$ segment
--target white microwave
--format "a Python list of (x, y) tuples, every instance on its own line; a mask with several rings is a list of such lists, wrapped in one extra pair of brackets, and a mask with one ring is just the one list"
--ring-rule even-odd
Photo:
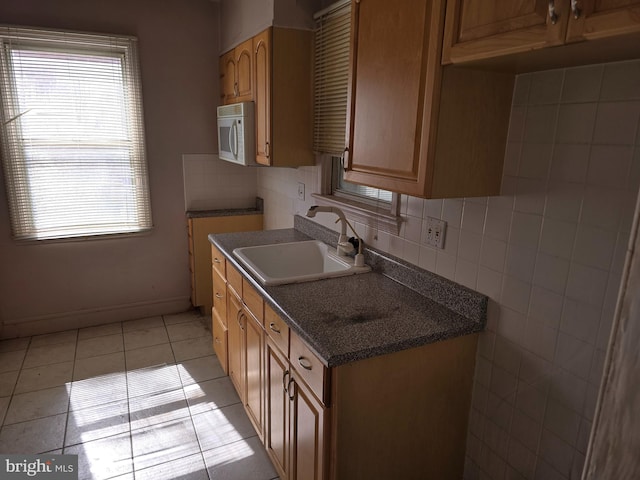
[(241, 102), (217, 107), (217, 119), (219, 154), (220, 159), (235, 163), (241, 165), (256, 165), (254, 107), (254, 102)]

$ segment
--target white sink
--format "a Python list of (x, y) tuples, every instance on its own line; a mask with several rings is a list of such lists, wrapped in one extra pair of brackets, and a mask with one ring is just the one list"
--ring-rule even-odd
[(255, 275), (263, 285), (269, 286), (310, 281), (333, 277), (343, 276), (367, 272), (371, 270), (369, 266), (356, 267), (351, 257), (338, 256), (333, 249), (319, 240), (306, 241), (237, 248), (233, 250), (233, 254), (239, 259), (241, 263)]

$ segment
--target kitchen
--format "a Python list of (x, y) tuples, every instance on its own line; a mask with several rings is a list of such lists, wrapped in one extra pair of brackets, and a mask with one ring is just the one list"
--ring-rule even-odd
[[(401, 197), (402, 231), (397, 235), (355, 224), (365, 243), (490, 296), (487, 331), (480, 340), (468, 450), (468, 468), (496, 478), (513, 471), (529, 479), (535, 467), (540, 478), (574, 478), (584, 458), (608, 335), (599, 331), (612, 320), (637, 189), (638, 147), (637, 62), (534, 73), (517, 78), (501, 196), (446, 200), (429, 200)], [(189, 278), (185, 228), (182, 155), (216, 153), (215, 106), (219, 104), (218, 55), (242, 39), (234, 21), (215, 29), (221, 20), (253, 10), (241, 2), (239, 10), (226, 11), (230, 3), (189, 2), (189, 9), (176, 2), (111, 2), (109, 9), (94, 3), (25, 1), (0, 5), (0, 22), (87, 31), (133, 34), (139, 37), (154, 230), (145, 236), (85, 242), (18, 245), (11, 240), (7, 207), (0, 208), (2, 218), (2, 337), (23, 336), (180, 312), (189, 309)], [(264, 198), (264, 229), (291, 228), (294, 213), (303, 214), (315, 201), (311, 194), (321, 182), (321, 168), (232, 170), (215, 159), (210, 166), (212, 180), (222, 184), (217, 172), (225, 172), (234, 184), (244, 187), (243, 199)], [(449, 223), (444, 252), (421, 244), (425, 216), (441, 218)], [(561, 318), (564, 304), (589, 312), (588, 339), (571, 331), (571, 317)], [(573, 242), (581, 232), (593, 231), (593, 223), (605, 225), (597, 243)], [(608, 168), (608, 147), (624, 152), (618, 157), (628, 170)], [(306, 200), (298, 200), (298, 182), (306, 186)], [(526, 380), (548, 371), (541, 385)], [(598, 133), (594, 140), (583, 137), (590, 128)], [(580, 359), (557, 367), (556, 359)], [(247, 206), (223, 203), (222, 197), (218, 208)], [(316, 218), (334, 228), (331, 217)], [(556, 144), (567, 154), (554, 156)]]

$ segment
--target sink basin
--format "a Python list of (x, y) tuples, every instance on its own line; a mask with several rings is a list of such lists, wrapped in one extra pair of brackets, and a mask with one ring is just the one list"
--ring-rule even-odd
[(337, 256), (335, 250), (321, 241), (312, 240), (306, 241), (237, 248), (233, 250), (233, 254), (239, 259), (241, 263), (255, 275), (263, 285), (269, 286), (311, 281), (327, 278), (363, 273), (370, 271), (370, 266), (358, 267), (354, 266), (352, 257)]

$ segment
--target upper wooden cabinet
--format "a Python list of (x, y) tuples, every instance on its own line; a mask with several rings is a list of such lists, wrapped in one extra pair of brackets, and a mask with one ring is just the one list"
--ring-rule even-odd
[(255, 100), (256, 144), (257, 163), (264, 165), (271, 165), (271, 159), (270, 155), (271, 135), (271, 29), (267, 29), (255, 37), (254, 42), (254, 69), (256, 73)]
[(249, 39), (230, 51), (220, 57), (221, 87), (221, 104), (227, 104), (253, 100), (253, 59), (252, 55), (253, 47), (253, 40)]
[(244, 42), (234, 49), (220, 57), (221, 85), (221, 104), (227, 104), (253, 100), (255, 104), (256, 162), (264, 166), (293, 167), (314, 165), (314, 158), (312, 150), (313, 120), (312, 31), (275, 27), (270, 27), (254, 37)]
[(312, 80), (312, 31), (272, 27), (253, 37), (253, 69), (255, 73), (254, 98), (255, 102), (257, 164), (285, 167), (293, 167), (315, 164), (312, 152), (312, 115), (313, 103)]
[(640, 1), (636, 0), (583, 0), (572, 3), (573, 9), (578, 8), (577, 14), (573, 14), (569, 21), (567, 36), (567, 41), (592, 40), (640, 32)]
[(350, 182), (367, 185), (419, 197), (436, 198), (494, 195), (499, 193), (514, 76), (504, 73), (441, 67), (441, 49), (444, 24), (444, 1), (404, 0), (401, 5), (383, 0), (362, 0), (353, 4), (349, 96), (347, 119), (347, 145), (345, 153), (345, 179)]
[[(534, 0), (527, 2), (515, 2), (508, 0), (451, 0), (447, 2), (446, 23), (443, 51), (443, 63), (456, 63), (473, 61), (519, 53), (572, 42), (605, 38), (640, 32), (640, 2), (636, 0)], [(585, 61), (591, 61), (588, 52), (566, 51), (566, 61), (570, 64), (576, 55), (583, 56), (586, 52)], [(535, 58), (535, 65), (544, 66), (543, 62)]]

